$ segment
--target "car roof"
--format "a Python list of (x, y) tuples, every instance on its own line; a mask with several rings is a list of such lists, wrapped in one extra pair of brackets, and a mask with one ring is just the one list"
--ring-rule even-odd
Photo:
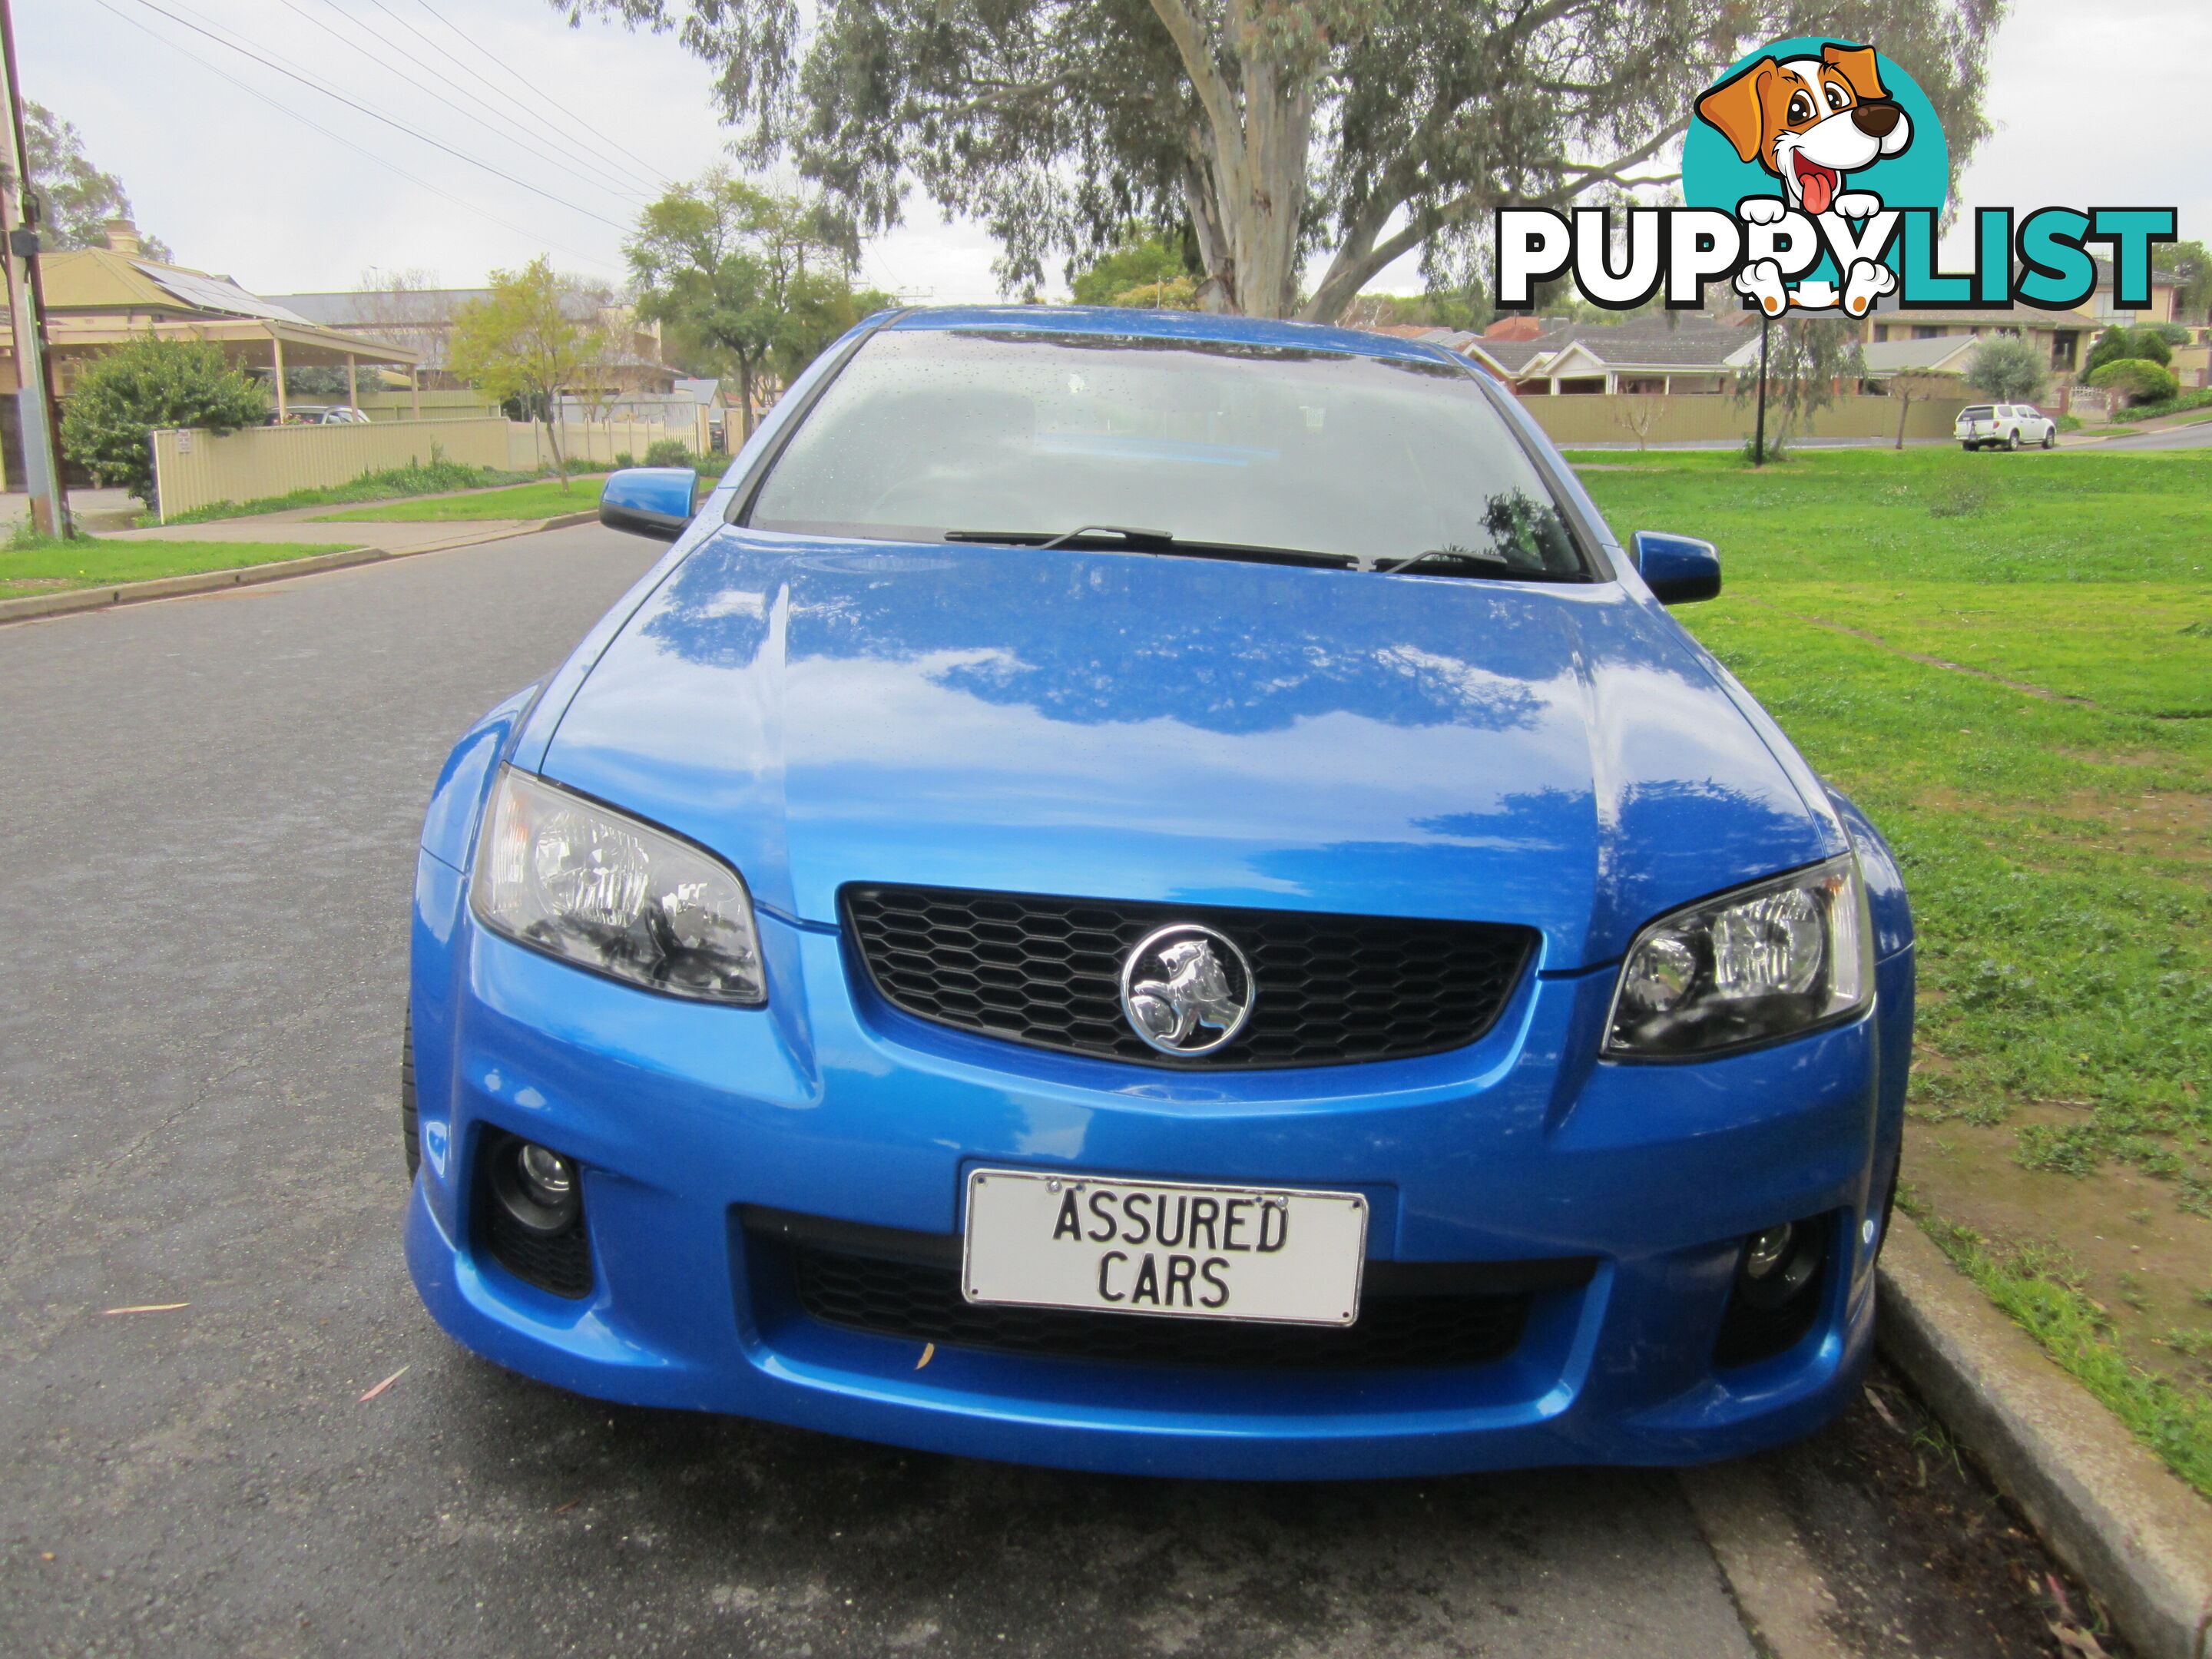
[(1312, 349), (1378, 358), (1462, 364), (1467, 360), (1425, 343), (1339, 327), (1279, 319), (1168, 310), (1051, 305), (1016, 305), (998, 307), (951, 307), (918, 308), (896, 314), (884, 326), (896, 331), (1014, 330), (1040, 333), (1123, 334), (1134, 337), (1198, 340)]

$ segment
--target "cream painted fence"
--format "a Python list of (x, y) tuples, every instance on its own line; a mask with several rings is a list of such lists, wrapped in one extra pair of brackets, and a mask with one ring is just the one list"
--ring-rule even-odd
[[(1638, 443), (1639, 437), (1648, 442), (1747, 439), (1752, 435), (1756, 410), (1749, 399), (1739, 404), (1730, 394), (1528, 394), (1520, 401), (1554, 441), (1560, 445)], [(1797, 436), (1894, 439), (1899, 419), (1899, 399), (1855, 394), (1838, 397), (1832, 405), (1816, 414)], [(1906, 438), (1949, 438), (1963, 399), (1914, 400), (1905, 416)], [(1770, 405), (1767, 431), (1775, 432), (1778, 417)]]
[(251, 428), (219, 437), (201, 430), (172, 429), (152, 433), (157, 497), (163, 519), (225, 501), (240, 502), (345, 483), (365, 473), (446, 459), (472, 466), (506, 469), (511, 465), (509, 422), (501, 417), (337, 425)]
[[(653, 442), (672, 439), (682, 442), (694, 453), (704, 453), (709, 446), (705, 406), (696, 404), (697, 416), (693, 425), (670, 425), (657, 422), (564, 422), (560, 424), (561, 448), (568, 459), (611, 463), (618, 454), (628, 453), (640, 465)], [(506, 465), (518, 471), (550, 467), (554, 462), (546, 428), (537, 423), (510, 422)]]

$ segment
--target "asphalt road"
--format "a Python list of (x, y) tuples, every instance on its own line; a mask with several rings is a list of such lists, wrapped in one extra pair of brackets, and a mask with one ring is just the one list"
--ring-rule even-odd
[(2112, 439), (2099, 446), (2099, 450), (2111, 452), (2203, 447), (2212, 444), (2212, 422), (2199, 422), (2128, 437)]
[[(457, 1349), (421, 1311), (402, 1267), (396, 1070), (412, 851), (425, 792), (449, 740), (487, 706), (549, 667), (657, 550), (588, 527), (208, 596), (0, 629), (0, 1650), (12, 1654), (961, 1655), (1519, 1656), (1749, 1659), (1754, 1650), (1683, 1486), (1666, 1474), (1589, 1470), (1462, 1480), (1285, 1487), (1109, 1480), (908, 1454), (738, 1420), (605, 1407), (511, 1376)], [(1931, 1489), (1926, 1460), (1859, 1410), (1838, 1431), (1771, 1462), (1764, 1476), (1796, 1514), (1743, 1529), (1802, 1535), (1845, 1651), (1977, 1655), (2041, 1650), (1991, 1644), (2016, 1562), (1978, 1556), (2004, 1518), (1972, 1492), (1923, 1516), (1868, 1472), (1884, 1459)]]

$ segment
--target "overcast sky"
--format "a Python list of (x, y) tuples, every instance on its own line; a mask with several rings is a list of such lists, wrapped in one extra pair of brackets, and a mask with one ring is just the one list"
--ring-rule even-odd
[[(92, 160), (125, 179), (142, 226), (171, 243), (180, 263), (226, 274), (264, 294), (356, 287), (366, 270), (422, 268), (459, 287), (548, 251), (562, 268), (618, 280), (623, 232), (663, 180), (693, 177), (720, 157), (725, 137), (709, 109), (707, 70), (672, 41), (594, 22), (571, 31), (544, 0), (15, 0), (24, 93), (78, 125)], [(1964, 200), (1992, 206), (2178, 204), (2184, 237), (2212, 236), (2212, 108), (2203, 66), (2212, 60), (2212, 3), (2193, 0), (2018, 0), (1993, 52), (1990, 111), (1997, 130), (1964, 178)], [(864, 276), (910, 299), (948, 302), (996, 298), (991, 239), (915, 198), (907, 224), (869, 248)], [(242, 56), (225, 40), (306, 74), (331, 90), (315, 90)], [(1410, 293), (1421, 286), (1409, 259), (1370, 286)], [(511, 176), (501, 178), (434, 146), (433, 139)]]

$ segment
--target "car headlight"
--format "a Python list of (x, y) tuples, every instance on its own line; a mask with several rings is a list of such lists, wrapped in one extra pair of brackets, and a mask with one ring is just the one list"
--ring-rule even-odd
[(1772, 1040), (1863, 1013), (1873, 996), (1872, 929), (1864, 887), (1855, 857), (1846, 854), (1805, 870), (1759, 883), (1676, 911), (1643, 928), (1624, 958), (1602, 1051), (1609, 1058), (1672, 1058), (1698, 1056)]
[(488, 809), (471, 885), (473, 911), (486, 926), (522, 944), (620, 980), (674, 996), (757, 1007), (767, 1000), (752, 907), (743, 881), (733, 870), (694, 845), (608, 807), (512, 769), (503, 768)]

